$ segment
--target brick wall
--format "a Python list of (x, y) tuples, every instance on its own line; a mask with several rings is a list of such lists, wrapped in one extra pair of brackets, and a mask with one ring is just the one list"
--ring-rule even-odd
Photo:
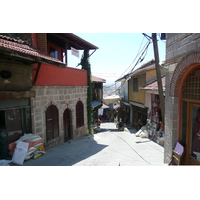
[(36, 45), (37, 47), (36, 48), (43, 52), (47, 53), (47, 37), (46, 33), (36, 33)]
[[(62, 144), (63, 144), (64, 140), (63, 116), (63, 114), (66, 108), (70, 109), (72, 113), (72, 127), (73, 139), (77, 139), (82, 136), (88, 134), (87, 121), (87, 86), (37, 86), (32, 88), (35, 92), (35, 98), (31, 98), (32, 120), (32, 132), (39, 134), (43, 138), (46, 148), (48, 148)], [(48, 107), (52, 104), (58, 108), (59, 116), (59, 137), (50, 142), (46, 142), (46, 123), (45, 112)], [(79, 99), (81, 100), (84, 106), (84, 120), (85, 126), (76, 129), (76, 104)]]

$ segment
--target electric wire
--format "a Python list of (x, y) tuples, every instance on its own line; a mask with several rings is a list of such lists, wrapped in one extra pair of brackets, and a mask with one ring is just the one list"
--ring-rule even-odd
[[(120, 79), (125, 73), (133, 64), (138, 56), (140, 55), (139, 59), (137, 61), (134, 66), (130, 71), (129, 73), (131, 73), (139, 63), (141, 63), (145, 58), (146, 57), (149, 46), (152, 42), (152, 38), (146, 34), (144, 33), (142, 33), (143, 35), (144, 36), (137, 54), (136, 56), (132, 62), (129, 66), (122, 74), (118, 79)], [(144, 37), (149, 41), (144, 45), (144, 46), (140, 52), (140, 49), (144, 40)], [(119, 86), (116, 90), (111, 93), (112, 94), (118, 90), (123, 86), (125, 82), (124, 81), (123, 85)], [(116, 84), (114, 83), (115, 84), (110, 85), (110, 87), (112, 87)]]
[[(129, 73), (129, 74), (134, 70), (137, 65), (143, 61), (147, 54), (147, 53), (149, 46), (152, 42), (152, 38), (146, 34), (144, 33), (142, 33), (143, 35), (148, 41), (142, 49), (140, 52), (140, 49), (143, 42), (144, 38), (143, 38), (142, 42), (138, 51), (139, 52), (136, 56), (135, 58), (130, 65), (120, 77), (120, 78), (118, 78), (119, 80), (123, 75), (132, 65), (138, 56), (140, 55), (140, 56), (135, 65), (134, 66)], [(122, 88), (126, 81), (124, 81), (118, 88), (109, 94), (110, 95), (114, 93)], [(115, 83), (110, 86), (111, 87), (112, 87), (116, 84)], [(161, 41), (161, 37), (159, 34), (160, 39)], [(140, 54), (142, 52), (141, 56)]]
[(145, 37), (143, 37), (143, 39), (141, 43), (136, 56), (129, 66), (122, 74), (120, 77), (122, 77), (125, 73), (132, 65), (141, 52), (144, 48), (144, 46), (142, 50), (140, 50), (143, 43)]
[[(130, 72), (132, 72), (138, 64), (142, 62), (146, 56), (148, 48), (151, 43), (151, 41), (149, 41), (145, 49), (138, 60), (134, 66), (131, 70)], [(143, 55), (145, 53), (144, 57)], [(143, 56), (143, 57), (142, 57), (142, 56)]]
[[(146, 44), (140, 52), (140, 53), (138, 53), (135, 58), (131, 64), (133, 63), (138, 56), (138, 55), (142, 52), (142, 53), (134, 66), (129, 73), (131, 73), (139, 63), (141, 63), (144, 59), (146, 57), (149, 46), (152, 42), (151, 37), (144, 33), (143, 32), (144, 37), (146, 37), (148, 41)], [(125, 83), (124, 81), (123, 84), (119, 86), (116, 90), (109, 94), (110, 95), (114, 93), (118, 90), (122, 88)], [(120, 76), (121, 78), (122, 76), (125, 72)], [(139, 48), (140, 50), (141, 46), (140, 44), (140, 48)], [(144, 42), (142, 40), (142, 43), (141, 44)], [(128, 67), (130, 68), (131, 65)], [(111, 85), (114, 86), (114, 85), (115, 84)], [(138, 51), (139, 52), (139, 49)], [(143, 53), (142, 51), (143, 50)]]
[[(144, 48), (145, 50), (148, 45), (148, 42), (146, 43), (142, 49), (141, 48), (142, 45), (145, 37), (143, 37), (142, 41), (138, 50), (138, 52), (134, 59), (129, 66), (122, 74), (118, 79), (122, 77), (129, 68), (132, 67), (132, 66), (136, 59), (141, 53), (142, 52), (144, 52)], [(114, 82), (113, 84), (108, 87), (112, 87), (116, 84)], [(117, 91), (118, 89), (113, 92), (113, 93)], [(134, 68), (136, 66), (135, 64)]]

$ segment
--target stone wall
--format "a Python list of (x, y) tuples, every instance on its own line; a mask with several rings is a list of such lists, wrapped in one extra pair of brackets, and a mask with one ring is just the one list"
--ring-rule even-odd
[[(30, 90), (30, 89), (32, 86), (32, 68), (34, 68), (30, 65), (21, 63), (17, 61), (13, 60), (9, 57), (4, 56), (0, 56), (1, 65), (0, 66), (0, 70), (1, 74), (0, 79), (0, 90), (3, 91), (25, 91)], [(11, 73), (11, 77), (7, 79), (2, 77), (2, 72), (5, 71), (5, 70), (10, 72)]]
[(177, 63), (186, 55), (200, 49), (200, 34), (198, 33), (171, 33), (166, 35), (166, 61), (167, 65), (174, 63)]
[[(193, 33), (171, 33), (166, 35), (166, 62), (165, 66), (168, 70), (168, 73), (166, 75), (166, 81), (165, 88), (166, 86), (165, 97), (165, 131), (164, 160), (165, 164), (169, 162), (171, 156), (172, 148), (173, 150), (178, 139), (178, 118), (181, 116), (178, 116), (178, 97), (177, 92), (179, 85), (178, 81), (182, 80), (174, 77), (178, 76), (182, 76), (184, 73), (184, 68), (186, 67), (194, 61), (190, 58), (189, 62), (184, 64), (184, 67), (180, 67), (180, 64), (183, 58), (185, 58), (187, 55), (200, 50), (200, 33), (191, 34)], [(171, 91), (173, 87), (174, 92)]]
[[(87, 86), (36, 86), (31, 89), (35, 92), (35, 98), (31, 98), (32, 120), (32, 132), (40, 135), (43, 139), (44, 143), (46, 147), (59, 146), (57, 145), (63, 144), (64, 140), (63, 114), (66, 108), (70, 109), (72, 113), (72, 129), (73, 139), (77, 139), (82, 136), (88, 134), (87, 119)], [(45, 111), (50, 105), (54, 105), (58, 108), (59, 116), (59, 137), (54, 139), (55, 140), (46, 142), (46, 124)], [(83, 102), (84, 108), (84, 122), (85, 126), (76, 129), (76, 104), (79, 100)]]

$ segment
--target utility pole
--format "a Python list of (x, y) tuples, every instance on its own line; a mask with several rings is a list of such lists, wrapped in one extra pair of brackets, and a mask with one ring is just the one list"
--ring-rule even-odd
[(163, 88), (162, 84), (161, 73), (159, 62), (159, 57), (158, 48), (157, 41), (157, 37), (156, 33), (152, 33), (152, 38), (154, 50), (154, 54), (156, 66), (157, 81), (158, 85), (159, 96), (161, 109), (161, 113), (163, 125), (164, 125), (165, 117), (165, 104), (163, 92)]

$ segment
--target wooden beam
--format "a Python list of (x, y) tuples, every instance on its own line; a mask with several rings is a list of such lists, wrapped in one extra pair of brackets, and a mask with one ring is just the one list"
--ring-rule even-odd
[(18, 91), (20, 92), (16, 91), (0, 91), (0, 99), (14, 99), (29, 98), (34, 98), (35, 96), (35, 91)]
[[(68, 39), (57, 34), (50, 33), (52, 34), (50, 35), (54, 35), (54, 36), (59, 38), (65, 41), (66, 42), (73, 44), (75, 49), (76, 48), (78, 47), (81, 48), (83, 51), (85, 48), (85, 47), (81, 45), (79, 45), (79, 44)], [(69, 48), (69, 45), (68, 46)], [(75, 46), (78, 46), (76, 47)]]
[(33, 87), (34, 86), (37, 80), (41, 66), (41, 63), (38, 63), (38, 68), (37, 66), (36, 72), (33, 83)]

